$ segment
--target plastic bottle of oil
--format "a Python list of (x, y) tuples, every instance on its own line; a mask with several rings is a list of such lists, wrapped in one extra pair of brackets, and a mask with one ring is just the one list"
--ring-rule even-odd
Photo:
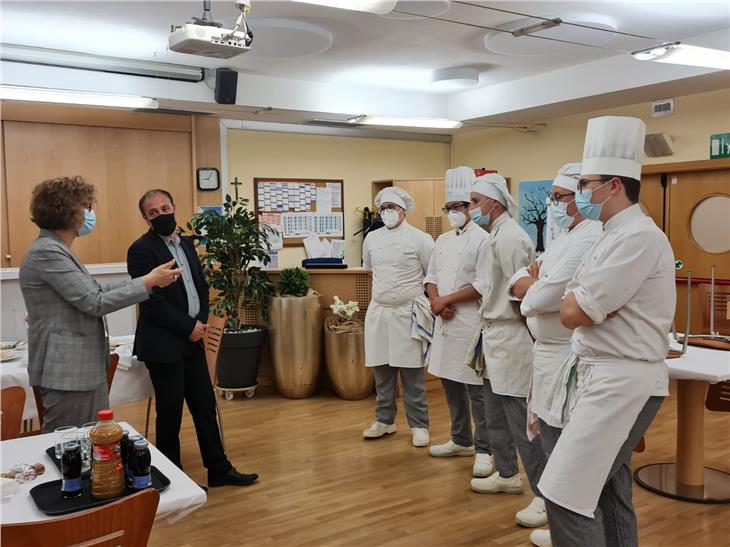
[(89, 434), (92, 447), (93, 458), (92, 463), (92, 497), (99, 499), (108, 499), (121, 495), (125, 488), (124, 470), (121, 458), (120, 443), (123, 432), (122, 427), (113, 420), (113, 413), (111, 409), (99, 411), (97, 415), (98, 421)]

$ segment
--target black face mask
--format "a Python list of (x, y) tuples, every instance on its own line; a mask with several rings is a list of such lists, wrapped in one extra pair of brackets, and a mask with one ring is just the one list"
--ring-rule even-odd
[(174, 213), (168, 214), (161, 214), (150, 221), (153, 231), (158, 234), (164, 236), (170, 236), (174, 231), (177, 225)]

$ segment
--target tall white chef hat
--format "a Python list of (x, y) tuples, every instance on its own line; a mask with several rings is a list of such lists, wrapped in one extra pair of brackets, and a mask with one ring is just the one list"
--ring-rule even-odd
[(490, 173), (477, 178), (472, 187), (472, 192), (476, 192), (492, 199), (499, 201), (506, 209), (508, 214), (514, 218), (518, 211), (517, 205), (508, 190), (506, 180), (501, 175), (494, 173)]
[(465, 166), (461, 166), (454, 169), (450, 169), (446, 171), (445, 203), (458, 201), (465, 202), (469, 202), (470, 198), (469, 194), (476, 179), (473, 168)]
[(376, 196), (374, 201), (376, 208), (379, 208), (382, 203), (393, 203), (405, 209), (408, 214), (412, 213), (415, 209), (415, 202), (411, 196), (404, 190), (398, 187), (387, 187), (380, 191)]
[(581, 176), (592, 175), (608, 175), (629, 177), (637, 180), (641, 179), (641, 168), (643, 159), (646, 128), (645, 123), (638, 118), (626, 117), (606, 116), (588, 120), (581, 172)]
[(578, 191), (581, 169), (581, 163), (569, 163), (562, 166), (558, 171), (556, 176), (553, 181), (552, 185), (562, 187), (575, 193)]

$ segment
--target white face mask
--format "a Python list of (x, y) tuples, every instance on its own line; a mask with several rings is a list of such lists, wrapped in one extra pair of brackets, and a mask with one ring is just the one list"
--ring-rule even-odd
[(380, 215), (383, 222), (387, 228), (393, 228), (398, 223), (400, 219), (400, 215), (397, 211), (392, 209), (384, 210)]
[(462, 227), (466, 222), (466, 217), (463, 212), (453, 211), (448, 212), (448, 218), (451, 228), (454, 229)]

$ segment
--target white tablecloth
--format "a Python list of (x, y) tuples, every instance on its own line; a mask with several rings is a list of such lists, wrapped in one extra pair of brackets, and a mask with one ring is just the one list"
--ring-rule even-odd
[[(144, 400), (152, 396), (154, 392), (150, 378), (144, 363), (136, 360), (132, 355), (134, 336), (110, 337), (110, 344), (119, 346), (112, 350), (120, 356), (119, 365), (115, 374), (110, 393), (110, 405), (113, 407), (117, 405)], [(17, 359), (0, 363), (1, 383), (2, 387), (20, 386), (26, 390), (26, 398), (23, 419), (37, 419), (38, 415), (34, 397), (30, 386), (27, 367), (28, 361), (27, 346), (17, 351), (18, 355)]]
[[(666, 359), (671, 378), (686, 380), (700, 380), (712, 383), (730, 380), (730, 352), (688, 345), (687, 352), (684, 356), (674, 359)], [(672, 349), (682, 350), (682, 346), (670, 338)]]
[[(56, 441), (53, 433), (4, 441), (0, 442), (1, 469), (6, 470), (16, 463), (43, 463), (46, 467), (45, 473), (34, 480), (19, 485), (20, 491), (8, 500), (3, 500), (0, 506), (0, 523), (5, 524), (21, 522), (34, 522), (53, 518), (39, 511), (36, 507), (29, 493), (30, 489), (41, 483), (62, 478), (61, 474), (44, 451)], [(165, 520), (172, 523), (193, 512), (207, 501), (206, 493), (190, 478), (169, 460), (155, 447), (150, 443), (152, 464), (171, 480), (170, 486), (161, 493), (156, 518)], [(122, 421), (121, 426), (130, 431), (130, 435), (137, 433), (132, 427)]]

